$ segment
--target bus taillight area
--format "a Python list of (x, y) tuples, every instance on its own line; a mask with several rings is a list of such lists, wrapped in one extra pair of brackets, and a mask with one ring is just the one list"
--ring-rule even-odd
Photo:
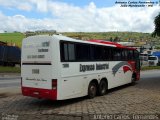
[(22, 86), (22, 93), (24, 96), (28, 96), (38, 98), (42, 99), (40, 98), (42, 98), (54, 100), (57, 100), (57, 89), (46, 89), (36, 88), (26, 87)]
[(52, 89), (55, 90), (57, 89), (57, 79), (52, 79)]

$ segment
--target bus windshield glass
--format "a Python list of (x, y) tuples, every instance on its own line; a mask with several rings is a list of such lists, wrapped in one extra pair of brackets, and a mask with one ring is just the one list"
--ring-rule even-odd
[(148, 60), (157, 60), (157, 58), (155, 57), (149, 57)]

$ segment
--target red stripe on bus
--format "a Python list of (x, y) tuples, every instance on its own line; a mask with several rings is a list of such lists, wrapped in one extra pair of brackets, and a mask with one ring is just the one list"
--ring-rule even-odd
[(27, 96), (39, 98), (43, 98), (48, 99), (57, 100), (57, 90), (55, 89), (56, 90), (48, 89), (35, 88), (27, 87), (23, 87), (22, 85), (22, 94), (25, 96)]

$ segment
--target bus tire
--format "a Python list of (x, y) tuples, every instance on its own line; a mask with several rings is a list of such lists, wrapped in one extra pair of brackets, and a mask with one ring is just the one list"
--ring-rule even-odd
[(91, 82), (89, 85), (88, 90), (88, 98), (90, 98), (90, 99), (95, 97), (97, 92), (97, 86), (95, 82)]
[(131, 85), (135, 85), (136, 78), (136, 74), (133, 74), (131, 80)]
[(99, 87), (98, 92), (100, 96), (101, 96), (105, 95), (108, 88), (107, 82), (105, 80), (101, 80), (99, 84)]

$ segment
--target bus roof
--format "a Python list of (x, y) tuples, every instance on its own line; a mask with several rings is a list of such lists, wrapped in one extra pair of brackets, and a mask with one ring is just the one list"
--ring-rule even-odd
[(136, 48), (132, 48), (130, 47), (124, 46), (120, 44), (113, 42), (102, 40), (93, 39), (91, 40), (87, 40), (91, 42), (92, 42), (105, 44), (110, 45), (114, 45), (118, 48), (124, 48), (132, 50), (136, 50)]
[(61, 35), (54, 35), (52, 36), (60, 40), (70, 41), (75, 42), (85, 43), (92, 44), (105, 45), (105, 46), (116, 47), (116, 45), (112, 44), (105, 44), (101, 42), (94, 42), (89, 40), (85, 41), (85, 40), (76, 39), (69, 37)]
[(76, 39), (61, 35), (52, 35), (58, 39), (69, 41), (79, 42), (84, 43), (96, 44), (109, 46), (112, 47), (125, 48), (135, 50), (135, 48), (130, 48), (117, 43), (108, 41), (100, 40), (96, 39), (84, 41), (79, 39)]

